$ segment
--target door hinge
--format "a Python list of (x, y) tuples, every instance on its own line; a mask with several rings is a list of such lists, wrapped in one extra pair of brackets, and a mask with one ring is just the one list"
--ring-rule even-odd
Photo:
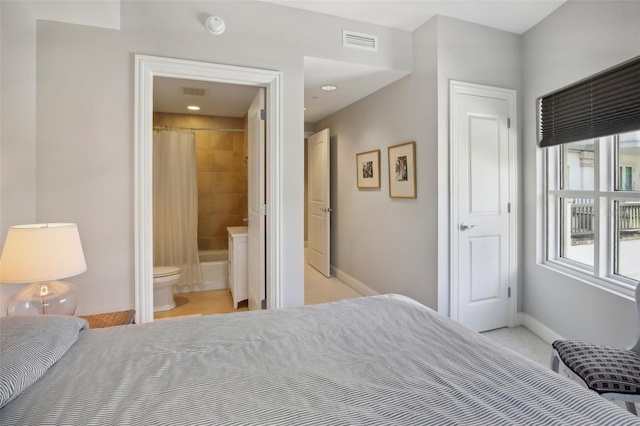
[(511, 121), (509, 117), (507, 121), (508, 127), (509, 128), (511, 128)]
[(266, 120), (267, 116), (267, 113), (265, 109), (261, 109), (260, 114), (261, 120)]
[(510, 299), (511, 295), (511, 287), (508, 287), (508, 296)]
[(511, 203), (508, 203), (508, 213), (511, 213)]
[(266, 208), (267, 208), (266, 204), (262, 204), (260, 207), (260, 214), (264, 216), (266, 216)]

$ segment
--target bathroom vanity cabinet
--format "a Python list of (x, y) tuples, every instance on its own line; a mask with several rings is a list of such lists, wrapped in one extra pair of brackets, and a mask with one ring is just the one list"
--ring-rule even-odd
[(233, 299), (234, 309), (237, 309), (239, 302), (248, 299), (248, 230), (246, 226), (240, 227), (227, 227), (228, 235), (229, 269), (229, 287)]

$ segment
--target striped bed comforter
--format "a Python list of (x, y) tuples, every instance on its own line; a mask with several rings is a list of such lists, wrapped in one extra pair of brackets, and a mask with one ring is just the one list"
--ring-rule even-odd
[(599, 396), (407, 298), (395, 295), (385, 295), (292, 309), (196, 317), (147, 324), (82, 331), (75, 345), (39, 379), (0, 410), (1, 425), (141, 425), (514, 425), (639, 425), (637, 418)]

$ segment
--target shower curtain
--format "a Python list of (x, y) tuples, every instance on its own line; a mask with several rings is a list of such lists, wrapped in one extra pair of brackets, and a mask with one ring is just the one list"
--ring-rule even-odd
[(198, 214), (198, 199), (195, 142), (194, 134), (166, 131), (154, 133), (153, 146), (153, 212), (154, 266), (181, 266), (181, 285), (199, 284), (203, 281), (198, 255), (197, 238)]

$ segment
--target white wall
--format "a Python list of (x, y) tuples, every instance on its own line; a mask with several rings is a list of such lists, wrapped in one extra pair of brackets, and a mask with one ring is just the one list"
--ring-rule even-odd
[[(101, 312), (132, 308), (133, 302), (133, 56), (137, 53), (278, 70), (283, 73), (283, 138), (282, 163), (288, 166), (282, 171), (283, 231), (283, 285), (285, 307), (303, 303), (303, 190), (302, 185), (303, 161), (303, 56), (313, 56), (403, 70), (411, 70), (411, 33), (259, 2), (215, 2), (215, 8), (204, 2), (122, 2), (121, 7), (121, 31), (42, 21), (37, 24), (37, 54), (25, 46), (25, 52), (31, 52), (30, 66), (37, 64), (37, 76), (25, 77), (25, 86), (34, 93), (33, 99), (24, 101), (25, 108), (33, 108), (25, 117), (37, 132), (29, 166), (33, 172), (36, 187), (19, 193), (34, 200), (33, 205), (20, 211), (4, 201), (2, 205), (3, 231), (11, 224), (38, 221), (72, 221), (78, 223), (88, 265), (88, 272), (70, 279), (79, 287), (78, 314)], [(377, 55), (341, 47), (342, 28), (374, 34), (384, 41)], [(204, 20), (211, 12), (222, 17), (228, 26), (225, 34), (216, 38), (204, 30)], [(3, 87), (14, 83), (5, 76), (21, 72), (3, 60)], [(2, 21), (16, 19), (17, 12), (3, 5)], [(11, 110), (3, 98), (2, 115)], [(18, 132), (22, 129), (13, 126), (10, 130)], [(3, 21), (3, 44), (6, 33)], [(5, 217), (14, 216), (9, 223)]]
[[(435, 17), (414, 32), (414, 70), (412, 75), (401, 80), (317, 123), (318, 130), (330, 126), (336, 157), (332, 161), (332, 204), (332, 265), (380, 293), (395, 292), (407, 295), (445, 314), (449, 313), (449, 235), (448, 230), (449, 204), (449, 144), (448, 140), (449, 80), (453, 79), (519, 90), (521, 83), (521, 68), (520, 37), (514, 34), (445, 17)], [(388, 146), (408, 141), (416, 141), (417, 177), (417, 200), (390, 199), (388, 195)], [(382, 181), (381, 190), (360, 190), (356, 188), (355, 153), (381, 148)]]
[(537, 237), (542, 225), (542, 200), (540, 174), (541, 150), (536, 147), (536, 98), (629, 59), (640, 54), (640, 2), (567, 2), (546, 19), (523, 35), (524, 67), (523, 120), (524, 125), (523, 160), (524, 199), (523, 246), (524, 258), (523, 269), (523, 311), (554, 330), (565, 338), (578, 338), (609, 344), (626, 346), (633, 342), (637, 335), (634, 303), (629, 300), (553, 271), (538, 264), (542, 253)]

